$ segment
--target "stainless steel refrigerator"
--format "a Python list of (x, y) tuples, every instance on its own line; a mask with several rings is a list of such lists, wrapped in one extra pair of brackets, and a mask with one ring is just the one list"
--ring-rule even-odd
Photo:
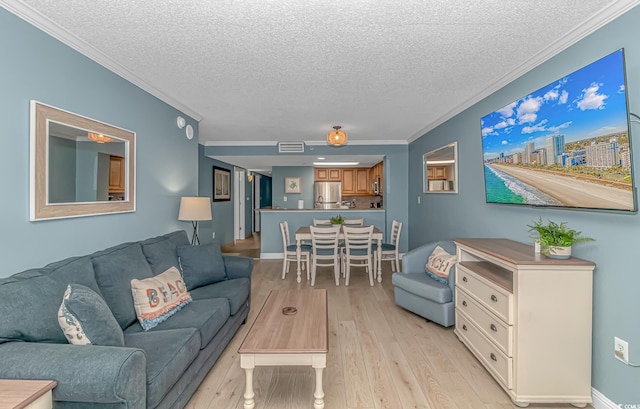
[(341, 207), (342, 195), (341, 182), (337, 182), (315, 182), (314, 196), (315, 208), (330, 209), (337, 209)]

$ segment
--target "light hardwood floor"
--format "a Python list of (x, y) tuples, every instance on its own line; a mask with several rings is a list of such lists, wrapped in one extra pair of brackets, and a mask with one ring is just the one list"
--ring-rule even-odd
[[(353, 269), (349, 288), (345, 286), (342, 278), (339, 287), (335, 286), (332, 269), (319, 267), (315, 288), (326, 288), (328, 292), (330, 350), (324, 375), (325, 409), (481, 408), (488, 409), (517, 408), (491, 376), (454, 335), (452, 328), (444, 329), (394, 305), (389, 263), (384, 262), (383, 282), (370, 287), (364, 269)], [(301, 284), (296, 284), (294, 263), (285, 281), (280, 278), (282, 262), (278, 260), (255, 260), (252, 282), (252, 305), (247, 324), (241, 328), (187, 405), (187, 409), (242, 409), (245, 383), (244, 372), (240, 367), (238, 349), (270, 290), (280, 288), (308, 288), (310, 283), (304, 279)], [(313, 369), (305, 367), (257, 367), (254, 372), (254, 385), (256, 409), (297, 409), (313, 407), (314, 375)], [(572, 408), (572, 405), (543, 405), (530, 405), (530, 408)]]

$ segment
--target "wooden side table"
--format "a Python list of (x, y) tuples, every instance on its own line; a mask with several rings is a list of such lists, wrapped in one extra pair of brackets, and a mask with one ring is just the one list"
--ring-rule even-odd
[(48, 380), (34, 380), (0, 379), (0, 409), (52, 409), (52, 389), (57, 386), (57, 382)]

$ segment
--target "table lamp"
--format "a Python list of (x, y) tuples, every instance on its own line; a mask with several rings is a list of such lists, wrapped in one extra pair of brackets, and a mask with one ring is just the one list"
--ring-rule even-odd
[(209, 197), (182, 197), (181, 199), (178, 219), (181, 221), (191, 221), (194, 229), (191, 241), (191, 245), (199, 245), (200, 243), (197, 231), (198, 221), (212, 220), (211, 206)]

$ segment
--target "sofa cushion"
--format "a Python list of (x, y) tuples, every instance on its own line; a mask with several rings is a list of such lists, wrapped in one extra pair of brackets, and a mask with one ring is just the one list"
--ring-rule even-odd
[(226, 298), (229, 304), (230, 312), (232, 316), (236, 314), (248, 300), (251, 287), (251, 281), (247, 278), (238, 278), (236, 279), (228, 280), (198, 288), (191, 291), (192, 300), (198, 300), (216, 298)]
[(450, 254), (440, 246), (436, 246), (430, 255), (425, 266), (425, 271), (430, 277), (439, 282), (444, 284), (448, 284), (449, 274), (451, 268), (455, 265), (457, 257), (455, 254)]
[(69, 284), (65, 293), (59, 309), (58, 318), (59, 324), (70, 344), (79, 345), (124, 346), (124, 335), (112, 313), (100, 295), (89, 288), (78, 284)]
[(209, 284), (215, 283), (226, 279), (226, 273), (224, 263), (218, 242), (215, 241), (209, 244), (197, 246), (179, 246), (177, 249), (179, 260), (185, 282), (189, 291), (196, 288)]
[[(170, 319), (161, 323), (149, 332), (173, 329), (188, 328), (195, 328), (199, 331), (201, 348), (204, 349), (227, 321), (230, 315), (229, 310), (229, 304), (226, 298), (216, 298), (193, 301), (179, 311)], [(127, 334), (145, 331), (139, 323), (135, 323), (125, 330), (126, 335)]]
[(131, 280), (131, 288), (136, 314), (139, 322), (144, 329), (147, 330), (156, 326), (173, 315), (191, 301), (191, 297), (185, 286), (184, 282), (180, 273), (176, 267), (170, 267), (168, 270), (158, 275), (142, 280), (135, 279)]
[(149, 264), (154, 275), (160, 274), (173, 266), (179, 268), (177, 249), (178, 246), (189, 245), (189, 240), (186, 232), (183, 230), (144, 240), (140, 242), (144, 254)]
[(453, 296), (451, 288), (446, 284), (441, 283), (434, 280), (425, 273), (414, 273), (408, 274), (396, 273), (392, 275), (392, 285), (401, 288), (408, 292), (423, 298), (431, 300), (438, 303), (445, 303), (453, 301)]
[(28, 270), (5, 278), (0, 278), (0, 343), (14, 340), (34, 342), (68, 343), (58, 323), (58, 310), (68, 284), (73, 283), (81, 284), (94, 290), (99, 291), (95, 280), (93, 268), (90, 258), (86, 257), (73, 257), (50, 265), (44, 268)]
[(172, 387), (180, 378), (197, 356), (200, 350), (200, 338), (196, 329), (191, 328), (131, 333), (125, 333), (125, 343), (126, 347), (141, 348), (146, 356), (147, 408), (153, 408), (159, 404)]
[(131, 291), (131, 279), (137, 279), (141, 280), (153, 276), (152, 272), (139, 243), (126, 243), (121, 245), (95, 253), (92, 258), (97, 282), (104, 298), (122, 329), (126, 328), (137, 319)]

